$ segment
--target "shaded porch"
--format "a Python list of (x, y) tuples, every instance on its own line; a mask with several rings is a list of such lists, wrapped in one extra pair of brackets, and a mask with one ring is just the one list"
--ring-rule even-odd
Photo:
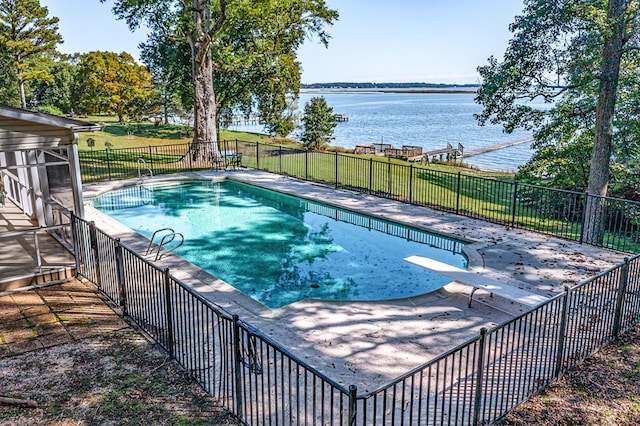
[(0, 291), (65, 280), (75, 275), (74, 242), (70, 224), (73, 210), (80, 217), (84, 215), (77, 146), (78, 132), (95, 130), (100, 127), (86, 122), (0, 105), (0, 248)]

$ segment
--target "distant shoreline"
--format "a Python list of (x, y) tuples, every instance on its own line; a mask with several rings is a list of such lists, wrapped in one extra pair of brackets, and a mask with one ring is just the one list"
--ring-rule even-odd
[(308, 84), (302, 83), (300, 88), (309, 89), (321, 89), (325, 88), (346, 89), (429, 89), (440, 89), (463, 88), (471, 88), (476, 89), (481, 86), (478, 84), (456, 84), (434, 83), (412, 82), (401, 83), (395, 82), (374, 83), (370, 82), (328, 82), (326, 83), (316, 83)]
[(381, 89), (380, 92), (391, 93), (405, 93), (428, 94), (473, 94), (478, 93), (474, 90), (461, 90), (431, 89), (413, 89), (409, 90), (395, 89)]
[(301, 88), (301, 90), (308, 91), (313, 91), (317, 93), (338, 93), (336, 92), (345, 93), (356, 93), (360, 94), (365, 93), (386, 93), (409, 94), (474, 94), (478, 92), (475, 90), (453, 89), (448, 90), (446, 89), (424, 89), (416, 88), (414, 89), (384, 88), (317, 88)]

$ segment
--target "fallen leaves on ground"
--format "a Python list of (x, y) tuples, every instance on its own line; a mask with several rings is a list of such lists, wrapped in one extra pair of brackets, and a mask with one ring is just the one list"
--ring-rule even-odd
[(640, 424), (640, 324), (632, 329), (553, 383), (548, 388), (518, 407), (499, 424), (518, 426), (524, 425), (557, 426), (569, 425), (602, 426), (634, 426)]
[(139, 425), (217, 425), (238, 424), (234, 417), (222, 409), (218, 401), (208, 395), (189, 377), (187, 373), (158, 348), (132, 329), (126, 329), (107, 335), (74, 342), (0, 359), (0, 396), (33, 400), (37, 402), (39, 408), (31, 409), (4, 405), (0, 409), (0, 424), (5, 425)]

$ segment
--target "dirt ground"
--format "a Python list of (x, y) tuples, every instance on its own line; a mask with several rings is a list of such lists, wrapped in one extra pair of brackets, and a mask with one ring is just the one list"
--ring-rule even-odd
[[(75, 282), (0, 298), (0, 396), (30, 400), (37, 402), (38, 408), (25, 408), (0, 404), (0, 425), (148, 425), (226, 425), (239, 423), (189, 378), (183, 369), (167, 358), (166, 354), (118, 316), (91, 287), (76, 281)], [(500, 424), (508, 425), (640, 425), (640, 325), (637, 326), (508, 415)]]
[(607, 426), (620, 425), (640, 425), (640, 325), (636, 325), (633, 329), (566, 374), (542, 392), (520, 406), (506, 417), (500, 424), (517, 426), (526, 425), (556, 426), (571, 425)]
[(0, 397), (28, 400), (37, 403), (37, 409), (0, 404), (0, 424), (5, 425), (220, 425), (238, 424), (233, 417), (223, 410), (215, 399), (207, 395), (175, 362), (168, 359), (165, 353), (117, 315), (94, 290), (78, 282), (74, 282), (38, 290), (0, 297)]

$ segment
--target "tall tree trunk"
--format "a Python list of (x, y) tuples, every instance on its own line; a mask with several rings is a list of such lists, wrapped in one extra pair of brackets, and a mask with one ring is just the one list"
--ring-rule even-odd
[(163, 123), (165, 126), (169, 124), (169, 99), (167, 85), (166, 83), (163, 83), (162, 96), (163, 119)]
[(610, 31), (605, 37), (604, 44), (601, 55), (601, 69), (599, 95), (596, 116), (594, 145), (591, 158), (589, 180), (587, 191), (589, 199), (586, 205), (584, 237), (585, 242), (598, 245), (602, 244), (604, 237), (605, 209), (603, 197), (607, 195), (608, 185), (610, 174), (610, 161), (612, 149), (613, 125), (620, 68), (626, 32), (625, 13), (628, 6), (627, 0), (608, 0), (608, 19), (611, 24)]
[(19, 81), (19, 88), (21, 103), (21, 107), (24, 109), (28, 108), (27, 107), (26, 102), (26, 98), (24, 84), (24, 82), (21, 78)]
[(188, 39), (190, 45), (194, 88), (193, 94), (194, 100), (194, 130), (193, 141), (190, 149), (193, 160), (215, 161), (220, 158), (220, 154), (217, 142), (216, 118), (217, 112), (215, 94), (213, 86), (213, 64), (211, 52), (210, 4), (209, 0), (193, 0), (193, 9), (192, 13), (193, 27)]

